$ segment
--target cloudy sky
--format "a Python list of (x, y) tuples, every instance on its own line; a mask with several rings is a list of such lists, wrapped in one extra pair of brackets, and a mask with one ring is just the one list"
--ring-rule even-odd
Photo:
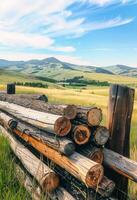
[(45, 58), (50, 56), (54, 56), (64, 61), (79, 64), (84, 64), (102, 66), (116, 64), (124, 64), (137, 67), (137, 0), (4, 0), (0, 0), (0, 58), (12, 60), (27, 60), (37, 58)]

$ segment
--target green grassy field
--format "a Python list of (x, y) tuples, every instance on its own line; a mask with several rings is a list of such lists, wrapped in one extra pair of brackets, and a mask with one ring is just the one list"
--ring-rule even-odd
[(25, 199), (29, 200), (31, 199), (29, 195), (26, 191), (20, 184), (17, 179), (14, 167), (14, 158), (11, 153), (11, 151), (8, 144), (7, 140), (0, 135), (0, 200), (21, 200), (21, 199), (25, 200)]
[[(102, 108), (103, 110), (104, 119), (103, 120), (103, 124), (106, 124), (107, 112), (108, 97), (109, 89), (108, 87), (92, 87), (85, 89), (75, 89), (59, 88), (61, 89), (53, 88), (44, 89), (42, 88), (35, 88), (27, 87), (17, 86), (17, 93), (42, 93), (47, 95), (49, 99), (50, 102), (58, 103), (75, 104), (86, 105), (84, 106), (96, 105)], [(132, 118), (131, 135), (131, 158), (137, 161), (137, 133), (136, 135), (137, 127), (137, 89), (136, 91), (133, 114)], [(129, 186), (130, 195), (133, 199), (137, 199), (137, 184), (130, 182), (130, 188)], [(5, 85), (0, 85), (0, 90), (4, 90), (5, 89)]]

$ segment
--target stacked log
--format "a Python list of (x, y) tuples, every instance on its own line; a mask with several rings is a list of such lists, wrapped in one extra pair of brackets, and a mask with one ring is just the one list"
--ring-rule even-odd
[(39, 183), (45, 192), (46, 191), (50, 192), (52, 191), (58, 187), (59, 183), (59, 178), (57, 174), (46, 165), (42, 162), (35, 156), (26, 148), (10, 134), (2, 127), (0, 125), (0, 129), (1, 131), (8, 140), (10, 144), (10, 146), (15, 154), (17, 156), (24, 166), (32, 176), (34, 176)]
[[(10, 142), (10, 145), (15, 154), (20, 160), (28, 172), (32, 176), (37, 180), (38, 186), (36, 190), (37, 195), (40, 200), (41, 193), (48, 194), (51, 199), (66, 200), (72, 199), (83, 200), (81, 193), (83, 189), (85, 198), (89, 200), (92, 200), (93, 196), (97, 194), (97, 199), (106, 198), (110, 197), (115, 187), (115, 183), (104, 175), (104, 170), (102, 164), (135, 181), (137, 181), (135, 168), (136, 170), (137, 164), (129, 159), (122, 157), (118, 154), (108, 149), (104, 148), (110, 136), (108, 129), (100, 124), (102, 120), (102, 112), (100, 108), (94, 107), (85, 107), (72, 105), (52, 104), (45, 102), (44, 97), (40, 100), (40, 95), (14, 95), (0, 94), (0, 123), (2, 127), (0, 127), (1, 131), (7, 136)], [(26, 176), (25, 177), (22, 183), (25, 187), (25, 182), (27, 183), (28, 192), (33, 190), (32, 180)], [(33, 150), (38, 152), (43, 156), (43, 160), (39, 160), (34, 154)], [(32, 150), (28, 150), (24, 145), (25, 141), (25, 146), (30, 145)], [(79, 194), (78, 199), (75, 193)], [(67, 186), (65, 188), (61, 187), (65, 185)], [(59, 176), (61, 181), (59, 183)]]

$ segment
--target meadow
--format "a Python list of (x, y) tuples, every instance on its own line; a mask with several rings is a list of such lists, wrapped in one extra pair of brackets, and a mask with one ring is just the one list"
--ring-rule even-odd
[[(57, 89), (53, 87), (45, 89), (41, 88), (35, 88), (29, 87), (17, 86), (17, 93), (42, 93), (47, 95), (49, 99), (50, 102), (58, 103), (75, 104), (84, 105), (86, 106), (95, 105), (102, 108), (103, 112), (103, 116), (104, 116), (102, 124), (107, 124), (107, 110), (108, 100), (109, 88), (107, 87), (92, 87), (72, 89), (65, 88), (61, 87)], [(137, 133), (136, 135), (137, 127), (137, 88), (135, 97), (133, 114), (132, 118), (131, 135), (130, 142), (131, 146), (130, 157), (135, 160), (137, 161)], [(129, 190), (131, 198), (135, 200), (137, 199), (137, 184), (130, 182)], [(0, 90), (4, 90), (5, 89), (5, 85), (0, 85)]]

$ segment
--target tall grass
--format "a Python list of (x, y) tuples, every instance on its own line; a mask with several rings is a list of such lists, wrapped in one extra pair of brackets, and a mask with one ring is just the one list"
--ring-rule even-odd
[(15, 157), (13, 156), (9, 147), (9, 145), (7, 141), (4, 137), (0, 135), (0, 200), (26, 200), (24, 199), (29, 200), (31, 199), (29, 195), (26, 191), (20, 184), (17, 179), (14, 166), (14, 161)]

